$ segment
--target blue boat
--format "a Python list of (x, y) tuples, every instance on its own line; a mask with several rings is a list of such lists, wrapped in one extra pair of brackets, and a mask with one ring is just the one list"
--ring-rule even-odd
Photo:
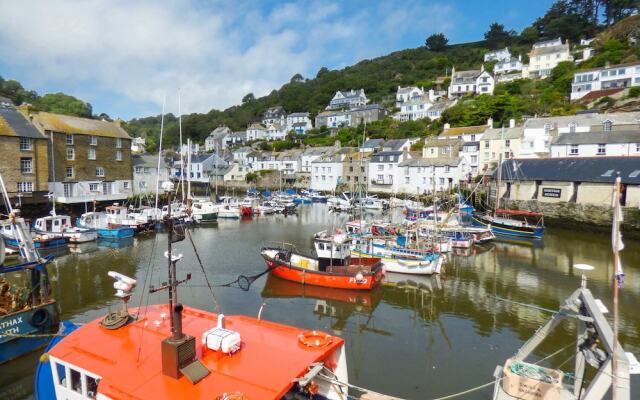
[[(53, 376), (51, 370), (51, 362), (41, 362), (37, 364), (34, 382), (36, 400), (56, 400), (55, 390), (50, 390), (54, 387), (53, 382)], [(59, 335), (54, 337), (48, 344), (45, 350), (45, 354), (56, 345), (64, 338), (78, 328), (79, 326), (70, 321), (64, 320), (60, 329)]]
[[(37, 236), (33, 238), (34, 247), (39, 250), (56, 249), (63, 248), (67, 247), (68, 243), (66, 238), (62, 237)], [(11, 237), (3, 236), (5, 243), (7, 247), (13, 250), (19, 250), (19, 241)]]
[(132, 227), (115, 225), (109, 224), (107, 214), (102, 212), (88, 212), (83, 214), (76, 222), (77, 226), (84, 228), (94, 229), (98, 232), (98, 237), (103, 238), (117, 239), (133, 237), (135, 233), (135, 229)]
[(312, 202), (311, 198), (304, 196), (295, 196), (293, 199), (293, 203), (296, 204), (311, 204)]
[(500, 236), (518, 237), (532, 239), (539, 239), (543, 237), (545, 228), (544, 225), (544, 219), (542, 214), (528, 211), (518, 210), (510, 210), (498, 209), (493, 215), (474, 213), (472, 219), (473, 226), (489, 227), (495, 235)]

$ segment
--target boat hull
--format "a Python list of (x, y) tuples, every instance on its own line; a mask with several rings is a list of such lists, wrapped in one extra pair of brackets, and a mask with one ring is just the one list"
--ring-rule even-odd
[[(33, 238), (34, 247), (37, 249), (51, 249), (62, 248), (67, 246), (67, 239), (63, 237), (52, 237), (54, 238), (42, 239)], [(15, 239), (4, 237), (5, 243), (7, 247), (13, 250), (19, 250), (19, 242)]]
[(218, 213), (214, 212), (210, 213), (194, 214), (194, 216), (198, 222), (202, 223), (215, 222), (217, 221), (218, 217)]
[(36, 336), (39, 335), (47, 335), (57, 332), (59, 325), (59, 311), (56, 303), (52, 301), (47, 303), (25, 310), (5, 315), (0, 318), (0, 333), (7, 335), (19, 335), (17, 336), (0, 336), (0, 364), (7, 362), (44, 347), (50, 342), (52, 336)]
[[(266, 259), (266, 263), (272, 274), (280, 278), (306, 285), (322, 286), (332, 288), (356, 290), (370, 290), (376, 287), (382, 279), (383, 275), (383, 269), (378, 269), (370, 274), (362, 274), (362, 280), (353, 275), (345, 275), (327, 272), (309, 270), (302, 268), (293, 267), (275, 260)], [(357, 264), (357, 260), (352, 260), (353, 264)]]
[(487, 220), (481, 216), (477, 215), (473, 215), (472, 221), (475, 226), (488, 227), (495, 235), (527, 238), (534, 239), (539, 239), (543, 237), (544, 231), (544, 227), (532, 227), (524, 226), (520, 227)]
[(124, 227), (105, 228), (96, 228), (99, 237), (102, 238), (117, 239), (133, 237), (135, 233), (134, 229), (130, 227)]
[(352, 254), (359, 257), (370, 258), (380, 258), (380, 259), (384, 266), (385, 272), (419, 275), (431, 275), (440, 273), (444, 257), (438, 257), (432, 260), (404, 260), (396, 258), (392, 258), (374, 254), (363, 253), (358, 251), (352, 250)]
[[(48, 362), (39, 362), (36, 369), (34, 384), (34, 395), (36, 400), (56, 400), (55, 390), (51, 368), (51, 364)], [(45, 350), (45, 354), (62, 340), (66, 336), (77, 329), (79, 326), (69, 321), (63, 321), (59, 334), (59, 336), (55, 336), (53, 339), (49, 340)]]

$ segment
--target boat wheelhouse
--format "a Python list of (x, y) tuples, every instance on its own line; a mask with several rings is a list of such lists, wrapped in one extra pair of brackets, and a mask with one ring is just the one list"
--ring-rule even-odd
[(34, 229), (37, 233), (50, 235), (54, 237), (59, 237), (66, 238), (69, 242), (74, 244), (95, 241), (98, 235), (96, 231), (92, 229), (76, 227), (73, 227), (71, 221), (71, 217), (66, 215), (51, 215), (36, 219), (34, 225)]
[[(29, 232), (25, 230), (29, 236), (35, 248), (39, 250), (50, 250), (67, 249), (67, 239), (58, 235), (49, 234), (45, 233)], [(10, 219), (6, 219), (1, 221), (0, 222), (0, 231), (6, 248), (15, 251), (19, 250), (21, 246), (20, 239), (16, 236), (16, 232)]]
[(210, 201), (195, 201), (191, 206), (192, 215), (196, 222), (203, 223), (216, 222), (218, 217), (218, 206)]

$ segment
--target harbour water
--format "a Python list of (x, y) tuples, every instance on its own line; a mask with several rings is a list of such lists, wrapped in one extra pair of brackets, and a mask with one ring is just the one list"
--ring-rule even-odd
[[(549, 229), (541, 242), (496, 242), (475, 248), (471, 254), (449, 256), (445, 273), (430, 278), (391, 274), (383, 286), (371, 292), (353, 292), (302, 286), (265, 275), (256, 280), (247, 292), (235, 287), (214, 287), (215, 299), (211, 295), (188, 239), (175, 245), (185, 258), (179, 265), (178, 279), (192, 272), (192, 280), (180, 288), (180, 302), (196, 307), (214, 311), (217, 303), (223, 313), (256, 315), (264, 303), (262, 318), (309, 329), (320, 329), (346, 339), (350, 383), (398, 397), (416, 399), (438, 398), (492, 381), (495, 367), (513, 354), (551, 314), (547, 309), (553, 310), (579, 286), (582, 272), (572, 267), (579, 263), (592, 264), (596, 270), (586, 272), (589, 289), (612, 310), (610, 279), (613, 267), (609, 235), (582, 230)], [(50, 267), (53, 290), (65, 318), (81, 323), (102, 316), (110, 305), (116, 306), (109, 269), (137, 278), (139, 284), (130, 303), (131, 307), (167, 301), (165, 291), (148, 296), (146, 287), (166, 281), (166, 234), (149, 234), (118, 243), (90, 243), (56, 258)], [(265, 265), (259, 253), (262, 241), (285, 241), (303, 248), (311, 248), (311, 235), (321, 230), (339, 226), (346, 221), (347, 216), (328, 213), (325, 204), (301, 206), (295, 216), (274, 215), (239, 221), (224, 221), (193, 229), (192, 236), (209, 278), (215, 286), (234, 281), (240, 275), (251, 276), (264, 271)], [(621, 253), (627, 281), (620, 293), (620, 339), (626, 351), (640, 355), (640, 243), (625, 239), (626, 249)], [(34, 370), (40, 355), (34, 354), (0, 367), (0, 399), (22, 399), (31, 397)], [(560, 326), (534, 356), (542, 358), (575, 341), (574, 326), (569, 322)], [(571, 370), (573, 347), (569, 347), (552, 359), (552, 365)], [(486, 399), (491, 397), (492, 387), (461, 397), (467, 399)], [(637, 392), (639, 380), (636, 375), (632, 380), (632, 391)]]

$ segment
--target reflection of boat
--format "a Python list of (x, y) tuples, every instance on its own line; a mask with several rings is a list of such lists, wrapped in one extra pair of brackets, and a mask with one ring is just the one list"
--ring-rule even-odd
[(293, 245), (281, 243), (271, 243), (263, 246), (261, 253), (271, 273), (285, 279), (303, 284), (346, 289), (370, 290), (378, 285), (383, 275), (383, 268), (379, 258), (351, 258), (351, 239), (345, 234), (340, 232), (330, 235), (324, 231), (314, 235), (314, 244), (317, 256), (306, 255), (297, 250)]
[(433, 292), (437, 290), (441, 290), (442, 288), (441, 280), (439, 275), (427, 276), (411, 276), (403, 274), (391, 273), (385, 275), (385, 279), (382, 283), (384, 287), (392, 287), (402, 289), (409, 289)]
[(98, 246), (103, 247), (115, 248), (115, 249), (133, 246), (134, 242), (134, 237), (127, 237), (125, 238), (98, 238)]
[(96, 240), (92, 242), (83, 243), (75, 244), (70, 244), (69, 246), (69, 250), (71, 253), (80, 254), (86, 254), (94, 252), (98, 250), (99, 249), (99, 245)]
[(301, 285), (297, 283), (282, 279), (272, 275), (269, 275), (262, 292), (262, 298), (294, 298), (298, 297), (307, 298), (319, 299), (344, 303), (363, 306), (369, 309), (375, 309), (381, 298), (381, 290), (365, 291), (358, 290), (358, 291), (306, 285)]

